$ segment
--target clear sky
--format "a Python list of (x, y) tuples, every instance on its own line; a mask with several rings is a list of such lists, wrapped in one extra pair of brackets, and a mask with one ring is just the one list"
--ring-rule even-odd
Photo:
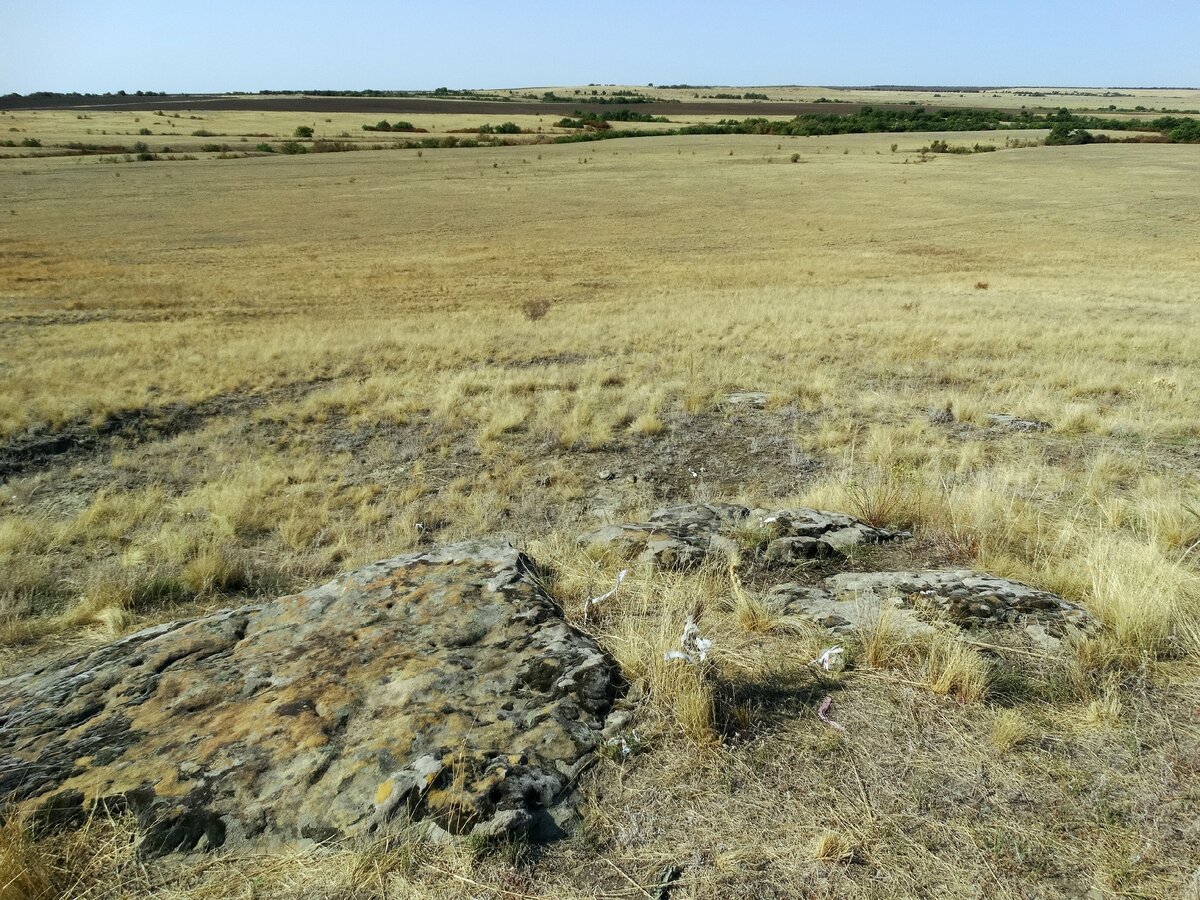
[(93, 92), (125, 90), (205, 91), (320, 88), (361, 89), (491, 88), (599, 83), (645, 83), (867, 85), (1200, 86), (1200, 0), (1012, 0), (923, 3), (875, 0), (856, 2), (668, 2), (613, 0), (503, 3), (485, 0), (424, 0), (420, 2), (305, 0), (118, 0), (0, 0), (0, 93), (42, 90)]

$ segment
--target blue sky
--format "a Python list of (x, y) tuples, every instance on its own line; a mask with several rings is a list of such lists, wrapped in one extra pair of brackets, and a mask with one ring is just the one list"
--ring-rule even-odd
[(518, 87), (597, 82), (759, 85), (782, 84), (843, 85), (874, 84), (1139, 86), (1200, 86), (1200, 0), (1165, 2), (1020, 0), (935, 4), (872, 0), (839, 3), (689, 2), (502, 3), (462, 0), (435, 2), (218, 0), (98, 3), (94, 0), (13, 1), (0, 8), (0, 92), (153, 90), (200, 91), (318, 88)]

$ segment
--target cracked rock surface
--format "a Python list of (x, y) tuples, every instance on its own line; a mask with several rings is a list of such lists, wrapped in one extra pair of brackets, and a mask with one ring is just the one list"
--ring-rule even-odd
[(297, 595), (146, 629), (82, 656), (0, 681), (0, 805), (31, 814), (40, 828), (80, 823), (93, 808), (133, 811), (147, 830), (146, 847), (153, 852), (384, 834), (417, 818), (451, 833), (484, 835), (555, 828), (549, 810), (569, 794), (575, 778), (594, 757), (606, 715), (619, 689), (615, 669), (593, 640), (562, 621), (560, 610), (534, 580), (532, 563), (508, 543), (468, 542), (378, 562)]
[(961, 629), (992, 628), (1012, 629), (1023, 634), (1029, 642), (1047, 649), (1057, 649), (1065, 638), (1087, 636), (1099, 627), (1089, 612), (1057, 595), (1010, 580), (967, 570), (912, 572), (844, 573), (828, 577), (818, 587), (791, 583), (774, 586), (760, 600), (772, 615), (804, 617), (836, 632), (872, 626), (886, 611), (894, 627), (910, 633), (932, 632), (936, 625), (952, 625)]
[(765, 556), (773, 561), (787, 563), (839, 555), (855, 545), (881, 543), (909, 537), (908, 533), (875, 528), (845, 514), (805, 508), (767, 510), (725, 503), (695, 503), (662, 508), (655, 511), (646, 523), (608, 525), (583, 534), (578, 539), (580, 545), (611, 550), (624, 557), (641, 559), (668, 569), (687, 569), (696, 567), (714, 552), (732, 553), (738, 549), (738, 536), (757, 544), (766, 541)]

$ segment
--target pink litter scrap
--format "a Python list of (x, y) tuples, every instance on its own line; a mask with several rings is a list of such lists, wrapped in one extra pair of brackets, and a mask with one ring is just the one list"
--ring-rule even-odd
[(833, 729), (845, 732), (844, 726), (834, 721), (828, 717), (828, 713), (832, 705), (832, 697), (827, 695), (822, 700), (817, 710), (817, 715), (820, 721)]

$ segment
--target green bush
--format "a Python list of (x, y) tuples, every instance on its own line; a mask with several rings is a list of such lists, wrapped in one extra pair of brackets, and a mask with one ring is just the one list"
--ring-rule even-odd
[(256, 145), (256, 150), (260, 152), (267, 153), (271, 153), (275, 152), (273, 147), (269, 144), (264, 142)]
[(369, 125), (363, 125), (362, 129), (366, 131), (389, 132), (409, 132), (419, 130), (414, 127), (412, 123), (407, 121), (398, 121), (394, 123), (390, 123), (386, 120), (382, 120), (373, 126)]
[(303, 154), (309, 152), (305, 146), (294, 141), (290, 141), (281, 145), (279, 149), (282, 152), (286, 154)]
[(314, 133), (314, 129), (309, 126), (297, 126), (294, 131), (294, 137), (304, 139), (309, 139), (313, 137)]
[(214, 133), (205, 129), (199, 129), (192, 132), (192, 136), (199, 137), (209, 137), (214, 136)]
[(152, 133), (151, 129), (145, 127), (140, 128), (138, 133), (141, 135), (151, 135)]
[(516, 123), (509, 121), (498, 125), (485, 124), (478, 128), (478, 134), (518, 134), (523, 131)]
[(1092, 143), (1095, 139), (1091, 133), (1083, 128), (1073, 127), (1064, 123), (1055, 124), (1046, 140), (1046, 145), (1079, 145)]
[(25, 147), (41, 147), (42, 145), (39, 139), (33, 138), (26, 138), (22, 140), (21, 145)]

